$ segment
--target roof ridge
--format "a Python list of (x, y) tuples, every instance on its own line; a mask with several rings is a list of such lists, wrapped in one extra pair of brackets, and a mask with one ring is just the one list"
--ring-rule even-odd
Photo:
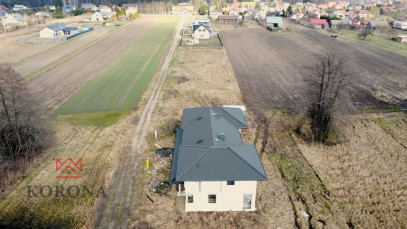
[[(219, 108), (231, 116), (232, 116), (232, 118), (236, 120), (240, 123), (247, 127), (247, 124), (245, 123), (243, 123), (231, 114), (224, 109), (226, 107), (219, 107)], [(239, 109), (242, 110), (240, 108), (236, 108), (234, 109)], [(234, 107), (230, 107), (228, 108), (232, 108)], [(243, 112), (242, 113), (243, 115)]]
[(213, 117), (212, 112), (217, 113), (211, 109), (213, 108), (209, 108), (209, 114), (210, 120), (211, 132), (212, 142), (212, 146), (215, 146), (214, 131), (214, 129), (212, 123), (212, 119)]
[(195, 166), (195, 162), (196, 163), (201, 159), (202, 159), (203, 156), (207, 154), (206, 153), (212, 148), (208, 148), (197, 160), (192, 163), (191, 164), (188, 168), (183, 171), (185, 172), (182, 172), (178, 178), (176, 176), (176, 179), (180, 179), (184, 174), (185, 176), (185, 173), (193, 167), (194, 164)]
[[(243, 161), (247, 164), (253, 169), (260, 175), (266, 179), (267, 179), (267, 176), (263, 176), (263, 174), (262, 174), (255, 168), (249, 163), (239, 155), (230, 147), (228, 147), (231, 151)], [(239, 147), (246, 146), (252, 146), (250, 145), (255, 146), (251, 144), (247, 145), (244, 145), (245, 144), (241, 145), (235, 145)], [(264, 172), (265, 174), (265, 171), (262, 163), (261, 162), (260, 158), (259, 158), (261, 166), (262, 166)], [(256, 152), (257, 154), (257, 149)]]
[(196, 114), (198, 115), (196, 115), (191, 119), (183, 126), (181, 126), (181, 129), (185, 129), (183, 128), (185, 127), (191, 123), (192, 121), (193, 120), (200, 114), (204, 111), (204, 107), (200, 107), (201, 111)]

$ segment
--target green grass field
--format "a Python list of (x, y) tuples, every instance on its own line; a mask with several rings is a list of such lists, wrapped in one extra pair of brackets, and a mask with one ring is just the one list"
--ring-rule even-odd
[(56, 111), (57, 114), (82, 113), (115, 110), (129, 110), (137, 105), (150, 79), (154, 74), (171, 39), (176, 26), (179, 20), (179, 17), (161, 17), (159, 22), (146, 32), (115, 61), (108, 66), (100, 73), (76, 92), (71, 98)]
[[(407, 57), (407, 43), (403, 43), (394, 41), (381, 37), (377, 34), (373, 32), (373, 36), (369, 36), (364, 40), (359, 39), (358, 36), (358, 31), (346, 30), (342, 30), (338, 31), (333, 31), (335, 32), (339, 35), (338, 38), (339, 40), (348, 41), (362, 41), (370, 44), (379, 48), (387, 50), (398, 54)], [(333, 32), (329, 31), (322, 31), (327, 34), (331, 34)], [(400, 34), (402, 35), (405, 32), (401, 30)]]

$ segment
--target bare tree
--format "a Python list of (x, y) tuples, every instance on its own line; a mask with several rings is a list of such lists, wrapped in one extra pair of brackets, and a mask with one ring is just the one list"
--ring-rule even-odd
[(358, 34), (358, 36), (361, 40), (365, 40), (368, 35), (372, 35), (372, 31), (371, 30), (367, 28), (363, 28)]
[(311, 122), (311, 128), (313, 139), (317, 141), (326, 142), (327, 139), (332, 128), (333, 118), (335, 110), (335, 105), (342, 91), (347, 84), (349, 77), (349, 73), (347, 72), (347, 68), (345, 58), (336, 51), (330, 51), (325, 55), (318, 57), (318, 63), (309, 68), (310, 74), (308, 82), (309, 84), (309, 94), (310, 96), (307, 110), (307, 114)]
[(6, 156), (12, 159), (22, 156), (29, 157), (42, 148), (46, 142), (46, 137), (48, 132), (40, 118), (40, 114), (36, 111), (34, 103), (30, 98), (26, 88), (25, 81), (22, 77), (7, 64), (0, 64), (0, 128), (0, 153), (2, 157)]

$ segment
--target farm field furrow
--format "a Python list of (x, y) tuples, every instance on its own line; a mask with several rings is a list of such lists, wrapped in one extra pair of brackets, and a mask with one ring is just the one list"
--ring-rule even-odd
[(94, 78), (86, 84), (56, 111), (60, 114), (87, 112), (93, 112), (111, 110), (126, 110), (130, 109), (136, 105), (155, 70), (159, 63), (168, 43), (171, 39), (176, 25), (179, 19), (175, 17), (169, 17), (161, 19), (157, 24), (147, 31), (132, 45), (113, 62), (108, 66)]
[(230, 59), (245, 100), (250, 105), (266, 108), (296, 108), (303, 103), (306, 91), (303, 77), (307, 74), (306, 67), (315, 63), (315, 56), (323, 54), (331, 48), (335, 47), (342, 51), (347, 50), (349, 68), (354, 74), (348, 91), (349, 97), (348, 103), (355, 103), (371, 107), (392, 105), (400, 107), (407, 105), (407, 74), (406, 57), (384, 50), (362, 42), (342, 42), (311, 30), (303, 30), (292, 32), (272, 33), (263, 28), (257, 29), (229, 30), (221, 31), (221, 36)]
[(117, 59), (136, 41), (147, 31), (159, 21), (159, 17), (145, 17), (126, 26), (118, 30), (113, 34), (85, 49), (79, 53), (69, 58), (65, 61), (29, 80), (28, 87), (33, 97), (37, 99), (44, 110), (51, 111), (57, 108), (63, 103), (82, 86)]
[[(34, 73), (63, 58), (81, 51), (87, 47), (99, 41), (109, 34), (118, 28), (106, 27), (95, 26), (95, 30), (75, 38), (41, 51), (30, 56), (20, 61), (14, 65), (15, 70), (19, 72), (23, 77), (30, 77)], [(39, 46), (36, 43), (35, 46)], [(53, 43), (48, 45), (54, 45)]]

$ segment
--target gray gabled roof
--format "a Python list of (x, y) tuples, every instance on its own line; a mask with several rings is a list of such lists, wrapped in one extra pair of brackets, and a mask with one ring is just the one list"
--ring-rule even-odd
[(267, 178), (257, 152), (256, 148), (252, 145), (244, 145), (241, 138), (239, 129), (248, 128), (242, 112), (239, 108), (211, 107), (202, 107), (200, 108), (193, 108), (184, 110), (181, 129), (177, 131), (173, 158), (170, 176), (170, 184), (181, 183), (185, 181), (211, 181), (266, 180)]
[(67, 28), (68, 27), (63, 24), (59, 23), (55, 24), (53, 24), (46, 27), (56, 32), (63, 30)]
[(386, 21), (370, 21), (369, 23), (370, 27), (374, 27), (373, 28), (375, 27), (382, 26), (386, 27), (389, 26), (388, 22)]

